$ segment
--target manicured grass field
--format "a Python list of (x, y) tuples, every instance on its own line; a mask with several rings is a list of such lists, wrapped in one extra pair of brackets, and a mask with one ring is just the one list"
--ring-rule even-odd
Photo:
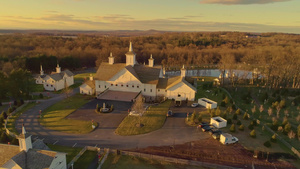
[(16, 134), (19, 134), (16, 129), (15, 126), (15, 121), (18, 119), (21, 114), (35, 106), (38, 103), (32, 102), (30, 103), (29, 103), (20, 110), (16, 112), (13, 116), (10, 117), (7, 123), (7, 127), (11, 133), (12, 132)]
[(101, 168), (104, 169), (141, 169), (139, 168), (146, 169), (187, 169), (185, 168), (194, 169), (201, 169), (205, 167), (197, 166), (190, 166), (177, 164), (165, 162), (161, 162), (156, 160), (140, 158), (141, 157), (135, 157), (124, 155), (109, 154), (106, 160), (103, 164)]
[(78, 94), (66, 99), (51, 106), (45, 110), (42, 114), (42, 118), (40, 119), (40, 123), (44, 126), (50, 129), (68, 133), (74, 133), (79, 134), (88, 133), (92, 131), (92, 125), (90, 121), (75, 120), (71, 119), (66, 119), (67, 116), (88, 102), (89, 102), (90, 98), (91, 97), (80, 95)]
[[(156, 106), (152, 106), (148, 108), (147, 113), (146, 111), (142, 117), (130, 116), (125, 117), (124, 119), (118, 127), (115, 132), (119, 135), (135, 135), (148, 133), (156, 130), (161, 128), (162, 127), (164, 123), (166, 118), (166, 114), (170, 106), (171, 102), (171, 100), (167, 100), (167, 101), (163, 103)], [(145, 126), (141, 127), (137, 127), (136, 124), (139, 124), (139, 117), (141, 121), (141, 123)]]
[(47, 145), (51, 150), (55, 151), (67, 153), (66, 157), (67, 163), (67, 164), (83, 149), (81, 148), (75, 147), (71, 147), (56, 145), (49, 144)]
[(34, 84), (33, 87), (33, 91), (31, 92), (43, 92), (44, 90), (43, 84)]
[(80, 156), (80, 157), (74, 164), (74, 169), (87, 169), (89, 165), (95, 158), (97, 154), (97, 152), (95, 151), (90, 151), (88, 150), (84, 152), (82, 156)]
[(85, 78), (86, 79), (89, 79), (90, 75), (95, 76), (96, 73), (84, 73), (80, 74), (76, 74), (74, 77), (74, 81), (79, 82), (83, 82)]

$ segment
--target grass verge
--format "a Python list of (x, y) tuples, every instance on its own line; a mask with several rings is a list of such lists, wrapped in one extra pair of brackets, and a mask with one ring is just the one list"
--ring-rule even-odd
[(82, 148), (74, 147), (70, 147), (57, 145), (47, 144), (47, 145), (51, 150), (61, 152), (67, 153), (66, 157), (67, 163), (67, 164), (80, 152)]
[(15, 133), (15, 134), (19, 134), (16, 129), (15, 126), (15, 122), (19, 117), (23, 113), (35, 106), (38, 103), (32, 102), (30, 103), (29, 103), (20, 110), (15, 113), (15, 114), (10, 117), (7, 123), (7, 127), (9, 131)]
[(148, 169), (183, 169), (187, 168), (192, 169), (200, 169), (205, 167), (195, 166), (191, 166), (176, 164), (171, 163), (167, 162), (159, 161), (151, 159), (147, 159), (143, 158), (130, 156), (124, 155), (118, 155), (110, 153), (107, 158), (106, 160), (103, 164), (101, 168), (104, 169), (141, 169), (139, 168)]
[(42, 114), (42, 118), (40, 119), (39, 120), (42, 125), (50, 129), (68, 133), (81, 134), (88, 133), (92, 131), (92, 125), (90, 121), (86, 121), (70, 119), (64, 118), (66, 117), (77, 109), (84, 105), (85, 104), (90, 100), (90, 96), (79, 95), (79, 94), (68, 98), (51, 106), (45, 110)]
[(87, 169), (92, 161), (94, 160), (97, 154), (97, 152), (96, 151), (92, 151), (88, 150), (84, 152), (82, 156), (80, 156), (80, 157), (74, 164), (74, 169)]
[[(149, 107), (142, 117), (130, 116), (125, 117), (124, 119), (118, 127), (115, 132), (116, 134), (121, 135), (135, 135), (148, 133), (156, 130), (161, 128), (162, 127), (164, 123), (166, 118), (166, 114), (170, 106), (171, 102), (171, 100), (167, 100), (167, 101), (157, 106), (153, 106)], [(139, 119), (144, 126), (142, 127), (137, 127), (136, 124), (139, 124)]]
[(81, 74), (76, 74), (74, 77), (74, 81), (79, 82), (83, 82), (85, 79), (89, 79), (90, 75), (95, 76), (96, 73), (83, 73)]

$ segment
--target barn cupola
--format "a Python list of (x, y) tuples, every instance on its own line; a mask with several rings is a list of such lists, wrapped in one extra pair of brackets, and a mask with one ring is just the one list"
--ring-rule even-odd
[(148, 58), (149, 63), (149, 67), (153, 67), (154, 65), (154, 59), (152, 57), (152, 53), (149, 60)]
[(184, 64), (181, 70), (181, 77), (183, 77), (183, 79), (186, 75), (186, 70)]
[(41, 76), (44, 75), (44, 71), (43, 70), (42, 65), (40, 65), (40, 74)]
[(31, 134), (30, 136), (27, 132), (26, 134), (25, 128), (23, 123), (22, 128), (22, 133), (17, 137), (19, 141), (19, 145), (20, 151), (24, 151), (23, 150), (27, 152), (28, 150), (32, 148)]
[(109, 58), (108, 56), (109, 63), (110, 65), (114, 64), (114, 58), (112, 54), (112, 53), (111, 51)]
[(126, 66), (129, 65), (134, 66), (136, 62), (136, 55), (134, 51), (133, 52), (132, 42), (130, 42), (129, 49), (129, 51), (125, 54), (126, 56)]
[(61, 73), (61, 66), (60, 68), (59, 64), (57, 64), (56, 71), (56, 73)]

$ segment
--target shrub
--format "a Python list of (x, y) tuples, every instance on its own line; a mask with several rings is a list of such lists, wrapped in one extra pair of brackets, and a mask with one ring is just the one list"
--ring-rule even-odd
[(281, 100), (279, 104), (280, 109), (281, 108), (283, 108), (287, 105), (286, 104), (285, 100)]
[(7, 143), (8, 139), (8, 137), (5, 132), (2, 132), (0, 139), (0, 142), (3, 143)]
[(265, 147), (271, 147), (271, 145), (270, 141), (266, 141), (264, 144)]
[(248, 129), (253, 130), (254, 128), (255, 127), (251, 124), (249, 124)]
[(233, 109), (231, 110), (236, 110), (236, 105), (234, 104), (232, 104), (231, 108)]
[(232, 132), (235, 132), (236, 128), (235, 130), (235, 124), (232, 124), (230, 128), (231, 133)]
[(3, 116), (3, 119), (7, 119), (7, 113), (6, 112), (2, 112), (1, 115), (2, 118)]
[(237, 125), (241, 125), (241, 121), (239, 119), (237, 122)]
[(18, 104), (16, 100), (14, 100), (14, 106), (18, 106), (16, 105)]
[(241, 113), (240, 109), (237, 109), (235, 113), (235, 114), (240, 115)]
[(18, 139), (17, 139), (14, 137), (11, 142), (11, 144), (15, 145), (19, 145), (19, 143)]
[(202, 123), (202, 117), (201, 113), (198, 117), (199, 124), (201, 121)]
[(232, 124), (232, 119), (227, 119), (227, 124)]
[(114, 109), (113, 103), (110, 108), (110, 111), (113, 111)]
[(42, 93), (40, 93), (39, 96), (40, 99), (44, 99), (42, 98), (44, 97)]
[(275, 134), (271, 137), (270, 141), (275, 143), (276, 141), (276, 134)]
[(257, 126), (257, 122), (254, 118), (254, 120), (252, 120), (250, 124), (254, 126)]
[(289, 123), (287, 123), (284, 128), (284, 130), (286, 134), (290, 132), (291, 130), (291, 124)]
[(0, 106), (2, 106), (2, 102), (0, 100)]
[(237, 120), (237, 114), (234, 114), (233, 116), (233, 120)]
[(216, 116), (220, 116), (221, 115), (221, 111), (219, 107), (220, 106), (218, 106), (215, 112), (216, 112)]
[(244, 125), (242, 123), (239, 127), (240, 132), (241, 131), (244, 131)]
[(226, 107), (226, 103), (223, 101), (225, 100), (223, 100), (220, 105), (222, 106), (220, 107)]
[(243, 116), (244, 121), (245, 120), (248, 120), (248, 113), (245, 112)]
[(24, 100), (22, 99), (20, 99), (21, 106), (22, 105), (24, 104)]
[(256, 138), (256, 133), (254, 129), (250, 132), (250, 135), (252, 138)]
[(223, 101), (226, 103), (224, 104), (228, 104), (229, 102), (229, 98), (226, 96)]
[(12, 113), (13, 111), (12, 107), (9, 107), (8, 109), (8, 113)]

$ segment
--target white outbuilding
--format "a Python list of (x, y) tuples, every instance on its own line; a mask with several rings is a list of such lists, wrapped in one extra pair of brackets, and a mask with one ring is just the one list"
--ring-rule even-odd
[(198, 98), (198, 103), (202, 106), (206, 107), (208, 109), (212, 109), (217, 108), (217, 102), (211, 100), (206, 98), (200, 98), (199, 100)]
[(227, 120), (223, 119), (224, 118), (217, 116), (219, 117), (212, 117), (210, 121), (210, 124), (217, 128), (222, 128), (227, 126)]

